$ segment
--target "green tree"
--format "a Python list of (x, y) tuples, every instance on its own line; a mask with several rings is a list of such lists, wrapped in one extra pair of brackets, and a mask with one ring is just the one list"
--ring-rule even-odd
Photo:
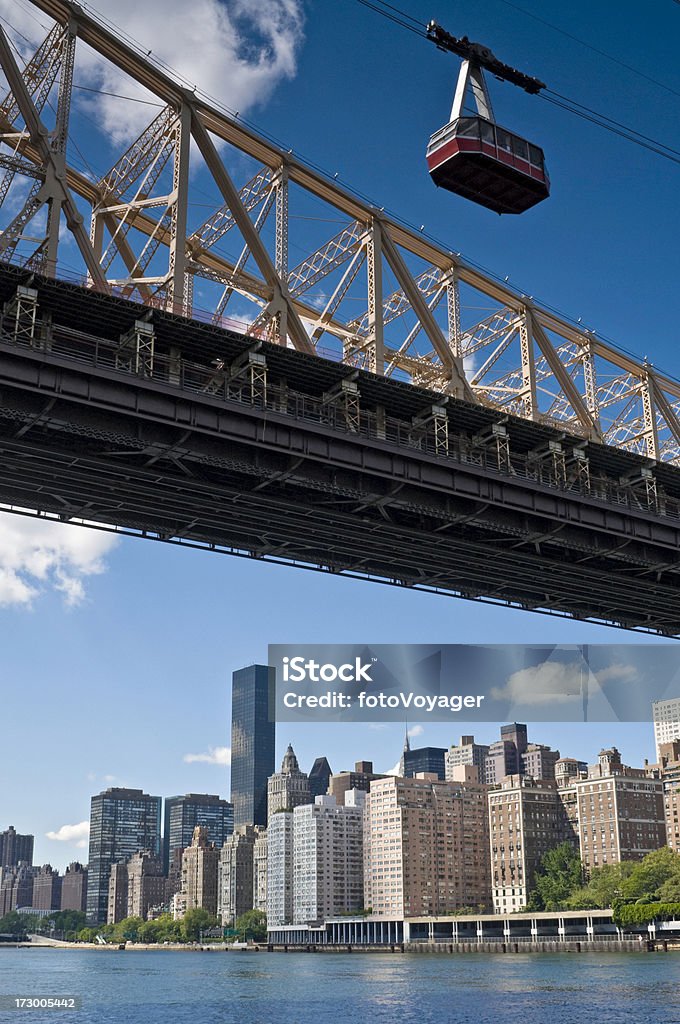
[(27, 915), (20, 914), (15, 911), (11, 911), (0, 919), (0, 933), (7, 934), (25, 934), (32, 929), (34, 918)]
[(236, 919), (235, 927), (240, 936), (242, 933), (246, 938), (250, 938), (256, 941), (265, 941), (267, 937), (267, 921), (266, 914), (260, 910), (249, 910)]
[(161, 934), (162, 929), (157, 920), (143, 922), (138, 931), (138, 941), (143, 943), (154, 944), (158, 942)]
[(126, 941), (137, 941), (139, 930), (143, 924), (143, 919), (137, 916), (131, 916), (123, 919), (114, 926), (112, 937), (113, 941), (121, 942)]
[(47, 925), (46, 931), (51, 931), (50, 922), (54, 922), (54, 930), (65, 934), (69, 932), (77, 932), (86, 926), (86, 915), (83, 911), (69, 910), (56, 911), (46, 917), (44, 921)]
[(544, 855), (534, 879), (534, 886), (528, 906), (529, 910), (553, 910), (562, 908), (573, 893), (583, 885), (583, 871), (580, 857), (570, 842), (564, 842), (549, 850)]
[(675, 903), (680, 904), (680, 877), (673, 877), (662, 884), (657, 891), (657, 896), (660, 901), (666, 903)]
[(161, 915), (155, 922), (158, 929), (158, 942), (179, 942), (183, 940), (182, 926), (181, 921), (173, 919), (171, 914), (167, 913)]
[(609, 909), (615, 900), (621, 898), (623, 882), (630, 874), (634, 866), (632, 862), (621, 862), (594, 869), (589, 880), (586, 885), (575, 890), (566, 902), (567, 909), (575, 910), (588, 909)]
[(626, 900), (635, 900), (646, 897), (653, 899), (667, 882), (675, 882), (680, 886), (680, 856), (667, 846), (646, 855), (640, 862), (634, 864), (628, 876), (621, 885), (621, 896)]
[(86, 927), (80, 930), (77, 935), (78, 940), (84, 942), (94, 942), (98, 933), (98, 928)]
[(217, 919), (204, 908), (194, 908), (187, 911), (182, 920), (182, 936), (185, 941), (192, 942), (199, 941), (201, 932), (217, 926), (218, 924)]

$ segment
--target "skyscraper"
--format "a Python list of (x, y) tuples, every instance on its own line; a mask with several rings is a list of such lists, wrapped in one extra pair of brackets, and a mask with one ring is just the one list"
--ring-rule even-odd
[(190, 846), (182, 854), (182, 883), (181, 896), (183, 912), (196, 908), (206, 909), (211, 915), (216, 915), (218, 899), (218, 868), (220, 852), (208, 839), (206, 829), (196, 825)]
[(453, 776), (453, 769), (461, 765), (470, 765), (478, 767), (480, 780), (484, 781), (485, 767), (485, 761), (489, 753), (489, 746), (476, 743), (473, 735), (463, 735), (458, 746), (451, 745), (445, 756), (445, 764), (446, 780), (449, 781)]
[(269, 720), (269, 692), (274, 683), (274, 669), (264, 665), (252, 665), (234, 672), (232, 678), (232, 718), (231, 799), (234, 809), (234, 827), (247, 824), (267, 825), (267, 780), (275, 771), (275, 722)]
[(680, 855), (680, 740), (676, 740), (670, 743), (660, 744), (660, 759), (659, 770), (663, 787), (667, 837), (668, 846)]
[(221, 848), (227, 838), (233, 831), (233, 804), (215, 795), (190, 793), (183, 796), (166, 797), (164, 805), (163, 846), (163, 868), (167, 875), (174, 851), (186, 849), (191, 843), (194, 829), (197, 825), (205, 827), (208, 832), (208, 840)]
[(293, 811), (282, 810), (272, 815), (267, 831), (267, 922), (269, 928), (292, 923), (293, 903)]
[(657, 761), (661, 760), (660, 746), (680, 739), (680, 697), (671, 699), (652, 702), (653, 718)]
[(72, 862), (67, 868), (62, 880), (61, 910), (77, 910), (85, 912), (86, 908), (87, 886), (87, 869), (78, 862)]
[(536, 779), (555, 779), (555, 764), (560, 760), (560, 752), (544, 744), (529, 743), (521, 757), (523, 773)]
[(525, 771), (525, 764), (523, 756), (527, 750), (527, 724), (511, 723), (502, 726), (500, 730), (500, 739), (490, 744), (489, 753), (485, 761), (484, 780), (487, 784), (499, 784), (507, 775), (523, 775)]
[(435, 774), (439, 780), (445, 781), (445, 757), (448, 751), (444, 748), (429, 747), (404, 749), (401, 762), (403, 777), (413, 778), (420, 773)]
[(59, 910), (61, 906), (62, 878), (57, 870), (52, 868), (51, 864), (46, 864), (35, 871), (33, 882), (32, 908), (36, 910)]
[(252, 909), (254, 905), (254, 847), (259, 834), (259, 827), (247, 825), (238, 827), (226, 841), (221, 849), (218, 866), (218, 881), (217, 914), (223, 925), (232, 926), (238, 917)]
[(300, 770), (297, 758), (290, 743), (286, 751), (282, 762), (281, 771), (270, 776), (268, 780), (267, 793), (267, 811), (268, 819), (279, 810), (291, 810), (298, 806), (312, 803), (308, 775)]
[(511, 742), (515, 748), (517, 761), (516, 769), (517, 773), (522, 774), (521, 769), (521, 758), (527, 748), (528, 740), (526, 724), (521, 724), (514, 722), (500, 727), (500, 739)]
[(364, 824), (364, 903), (377, 916), (413, 917), (447, 914), (466, 907), (488, 907), (491, 901), (488, 843), (488, 821), (485, 786), (479, 783), (477, 766), (463, 765), (452, 769), (454, 777), (450, 782), (441, 782), (435, 773), (423, 773), (414, 778), (390, 777), (373, 783), (366, 798)]
[(338, 807), (334, 797), (326, 795), (317, 796), (315, 803), (298, 806), (293, 814), (293, 923), (320, 923), (326, 918), (359, 912), (363, 907), (363, 807), (366, 794), (355, 789), (346, 794), (345, 804)]
[(317, 796), (324, 795), (327, 793), (332, 771), (327, 758), (322, 756), (315, 759), (314, 763), (309, 773), (310, 795), (313, 802)]
[(141, 851), (132, 856), (127, 864), (127, 879), (128, 883), (127, 902), (127, 916), (145, 919), (150, 908), (164, 903), (166, 879), (163, 874), (161, 858)]
[(267, 865), (268, 847), (267, 830), (260, 828), (259, 833), (255, 841), (254, 850), (253, 881), (253, 909), (266, 913), (267, 907)]
[(125, 860), (140, 850), (146, 850), (155, 855), (160, 855), (161, 798), (144, 794), (141, 790), (111, 788), (93, 797), (91, 803), (87, 905), (87, 918), (95, 923), (105, 922), (107, 917), (109, 878), (112, 864)]
[(355, 762), (354, 771), (344, 771), (331, 775), (327, 789), (328, 794), (334, 796), (338, 805), (344, 805), (346, 796), (350, 790), (355, 789), (368, 792), (372, 781), (382, 779), (384, 775), (378, 774), (373, 771), (373, 762), (364, 760)]
[(498, 913), (510, 913), (521, 910), (525, 907), (533, 887), (535, 874), (540, 865), (542, 857), (551, 849), (564, 841), (576, 842), (575, 831), (566, 829), (567, 821), (562, 809), (554, 780), (535, 780), (528, 776), (509, 774), (488, 795), (490, 847), (494, 910)]
[(14, 826), (10, 825), (8, 829), (0, 833), (0, 868), (15, 867), (21, 862), (31, 866), (33, 861), (34, 835), (23, 835), (16, 832)]
[(587, 778), (575, 779), (571, 785), (577, 796), (581, 861), (588, 872), (604, 865), (626, 860), (640, 860), (647, 854), (665, 845), (667, 841), (663, 782), (647, 768), (636, 768), (622, 764), (620, 753), (616, 747), (601, 750), (597, 764), (589, 765)]
[(34, 869), (22, 863), (21, 866), (3, 869), (0, 884), (0, 917), (19, 908), (30, 908), (32, 904)]

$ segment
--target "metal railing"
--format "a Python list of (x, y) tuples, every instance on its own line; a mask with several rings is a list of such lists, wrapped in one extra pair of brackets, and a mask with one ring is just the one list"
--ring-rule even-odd
[[(226, 364), (207, 366), (181, 356), (153, 353), (152, 362), (135, 362), (121, 358), (128, 353), (125, 344), (36, 318), (26, 331), (6, 311), (0, 320), (0, 343), (36, 350), (110, 372), (172, 387), (187, 393), (226, 403), (240, 403), (288, 416), (300, 421), (321, 424), (326, 429), (412, 451), (462, 465), (478, 466), (503, 476), (531, 481), (552, 489), (581, 494), (597, 501), (680, 521), (680, 501), (668, 495), (659, 486), (637, 488), (612, 477), (579, 472), (578, 461), (513, 452), (509, 444), (483, 443), (452, 429), (452, 420), (446, 417), (446, 431), (437, 428), (437, 415), (427, 420), (411, 421), (381, 414), (378, 410), (360, 407), (360, 394), (351, 404), (341, 392), (331, 400), (314, 397), (286, 386), (272, 384), (265, 371), (258, 377), (240, 369), (235, 375)], [(579, 446), (579, 439), (574, 436), (573, 445)], [(569, 455), (569, 441), (563, 445)]]

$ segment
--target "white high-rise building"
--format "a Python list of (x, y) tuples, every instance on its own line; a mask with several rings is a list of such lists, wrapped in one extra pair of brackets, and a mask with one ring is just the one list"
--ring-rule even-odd
[(661, 760), (660, 745), (680, 739), (680, 697), (666, 700), (654, 701), (652, 705), (657, 763)]
[(292, 923), (293, 897), (293, 810), (279, 810), (271, 815), (267, 829), (267, 917), (268, 929)]
[(338, 915), (357, 912), (363, 909), (363, 807), (366, 793), (351, 789), (346, 795), (344, 806), (338, 806), (334, 796), (318, 795), (314, 804), (295, 808), (293, 815), (293, 924), (313, 924)]

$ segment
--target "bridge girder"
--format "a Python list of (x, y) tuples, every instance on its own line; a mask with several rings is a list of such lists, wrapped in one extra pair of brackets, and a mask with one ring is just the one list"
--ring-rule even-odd
[[(6, 41), (0, 48), (0, 60), (9, 88), (0, 112), (3, 151), (0, 208), (12, 182), (24, 176), (31, 184), (24, 208), (0, 232), (0, 249), (31, 268), (63, 273), (58, 256), (60, 215), (65, 213), (92, 286), (138, 297), (147, 304), (188, 315), (197, 312), (195, 279), (221, 285), (211, 312), (215, 322), (226, 323), (227, 304), (236, 293), (250, 304), (244, 329), (311, 354), (331, 352), (333, 358), (548, 425), (656, 460), (678, 462), (680, 451), (680, 385), (499, 282), (466, 264), (460, 257), (401, 224), (261, 137), (195, 91), (189, 91), (161, 68), (69, 0), (31, 0), (55, 25), (22, 70)], [(80, 40), (159, 99), (161, 113), (98, 182), (65, 163), (76, 49)], [(326, 205), (332, 220), (339, 214), (350, 223), (328, 241), (295, 243), (308, 254), (290, 271), (287, 250), (300, 225), (292, 210), (301, 196)], [(222, 201), (203, 222), (192, 226), (189, 214), (197, 149)], [(259, 169), (239, 188), (226, 168), (230, 149), (256, 162)], [(26, 250), (26, 231), (45, 202), (49, 208), (49, 226), (37, 249)], [(229, 231), (241, 236), (241, 255), (232, 260), (217, 249)], [(40, 120), (52, 90), (59, 88), (56, 124), (51, 130)], [(80, 207), (90, 210), (90, 239), (79, 223)], [(267, 216), (275, 204), (275, 229), (270, 232)], [(480, 320), (476, 308), (489, 310)]]
[(38, 515), (412, 587), (680, 636), (680, 474), (672, 467), (482, 406), (330, 361), (158, 310), (148, 319), (143, 305), (0, 263), (0, 508)]

